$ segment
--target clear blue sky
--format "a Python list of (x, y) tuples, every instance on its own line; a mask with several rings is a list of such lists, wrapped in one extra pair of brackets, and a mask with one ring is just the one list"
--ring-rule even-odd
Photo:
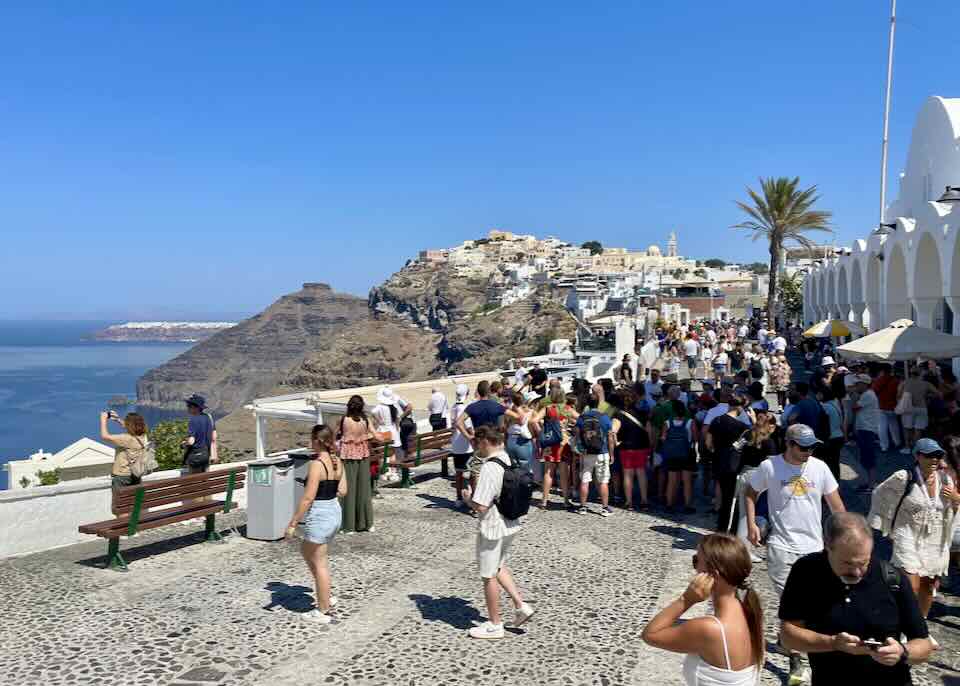
[[(766, 259), (765, 249), (726, 228), (740, 219), (733, 203), (759, 175), (794, 175), (821, 188), (823, 208), (834, 210), (839, 244), (868, 233), (877, 215), (879, 147), (889, 3), (884, 0), (692, 2), (411, 2), (284, 2), (42, 3), (5, 4), (0, 29), (0, 317), (134, 317), (253, 313), (306, 281), (327, 281), (340, 290), (363, 294), (422, 248), (447, 246), (496, 228), (637, 248), (679, 232), (681, 253), (696, 257)], [(901, 1), (891, 134), (891, 179), (903, 165), (913, 121), (923, 99), (932, 94), (960, 97), (960, 42), (943, 27), (960, 26), (960, 4), (954, 0)]]

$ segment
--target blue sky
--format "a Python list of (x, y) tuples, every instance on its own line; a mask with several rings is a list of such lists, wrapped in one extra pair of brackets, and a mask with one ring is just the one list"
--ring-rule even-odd
[[(821, 188), (823, 208), (834, 210), (838, 244), (868, 233), (877, 215), (879, 148), (889, 4), (883, 0), (809, 0), (804, 3), (718, 2), (412, 2), (219, 2), (6, 4), (0, 28), (0, 304), (0, 318), (170, 317), (253, 313), (306, 281), (327, 281), (339, 290), (363, 294), (423, 248), (451, 245), (497, 228), (640, 248), (678, 231), (684, 255), (746, 260), (765, 259), (765, 249), (726, 228), (741, 218), (733, 203), (759, 175), (794, 175)], [(942, 27), (960, 25), (960, 4), (952, 0), (901, 1), (891, 133), (891, 179), (903, 165), (914, 118), (927, 95), (960, 96), (953, 66), (960, 63), (960, 42), (943, 33)]]

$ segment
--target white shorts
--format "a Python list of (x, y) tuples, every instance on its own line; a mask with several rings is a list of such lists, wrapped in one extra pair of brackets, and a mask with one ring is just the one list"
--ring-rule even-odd
[(514, 535), (510, 535), (496, 540), (486, 538), (478, 534), (476, 541), (476, 554), (481, 578), (487, 579), (496, 577), (501, 567), (505, 563)]
[(580, 476), (583, 483), (589, 483), (595, 479), (598, 484), (608, 484), (610, 480), (610, 459), (608, 454), (593, 455), (593, 454), (582, 455)]
[(782, 595), (784, 588), (793, 565), (796, 561), (805, 555), (792, 552), (772, 546), (767, 545), (767, 557), (768, 575), (773, 585), (778, 598)]
[(912, 411), (901, 415), (903, 427), (909, 429), (921, 430), (928, 428), (928, 412), (926, 407), (913, 407)]

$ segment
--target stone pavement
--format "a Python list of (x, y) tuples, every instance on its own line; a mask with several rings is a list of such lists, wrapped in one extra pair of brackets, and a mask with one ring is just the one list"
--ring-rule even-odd
[[(389, 490), (376, 502), (377, 532), (338, 537), (330, 552), (335, 592), (341, 599), (333, 625), (317, 627), (299, 618), (312, 604), (312, 583), (294, 541), (256, 542), (234, 533), (218, 544), (201, 543), (199, 521), (148, 532), (122, 544), (131, 570), (125, 574), (98, 569), (105, 545), (98, 541), (0, 563), (0, 583), (4, 620), (0, 625), (0, 682), (22, 684), (272, 684), (603, 684), (680, 684), (680, 657), (646, 647), (638, 637), (645, 623), (661, 606), (681, 593), (690, 577), (692, 550), (712, 520), (705, 514), (688, 517), (618, 511), (614, 517), (580, 516), (558, 509), (530, 514), (514, 547), (512, 564), (519, 584), (538, 613), (529, 624), (498, 642), (473, 642), (464, 633), (485, 611), (473, 559), (476, 520), (451, 508), (454, 489), (431, 468), (423, 467), (415, 489)], [(934, 607), (930, 627), (945, 648), (916, 681), (923, 684), (960, 683), (960, 673), (951, 669), (960, 643), (958, 598), (947, 594)], [(769, 639), (776, 635), (775, 608), (762, 563), (753, 578), (767, 602)], [(770, 654), (762, 677), (765, 684), (782, 683), (786, 659)], [(223, 528), (242, 525), (244, 512), (221, 518)]]

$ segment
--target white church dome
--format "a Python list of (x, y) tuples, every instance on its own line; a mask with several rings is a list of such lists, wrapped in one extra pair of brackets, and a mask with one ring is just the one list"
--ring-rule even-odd
[(660, 248), (656, 245), (650, 245), (647, 249), (647, 256), (656, 257), (661, 257), (661, 252)]

